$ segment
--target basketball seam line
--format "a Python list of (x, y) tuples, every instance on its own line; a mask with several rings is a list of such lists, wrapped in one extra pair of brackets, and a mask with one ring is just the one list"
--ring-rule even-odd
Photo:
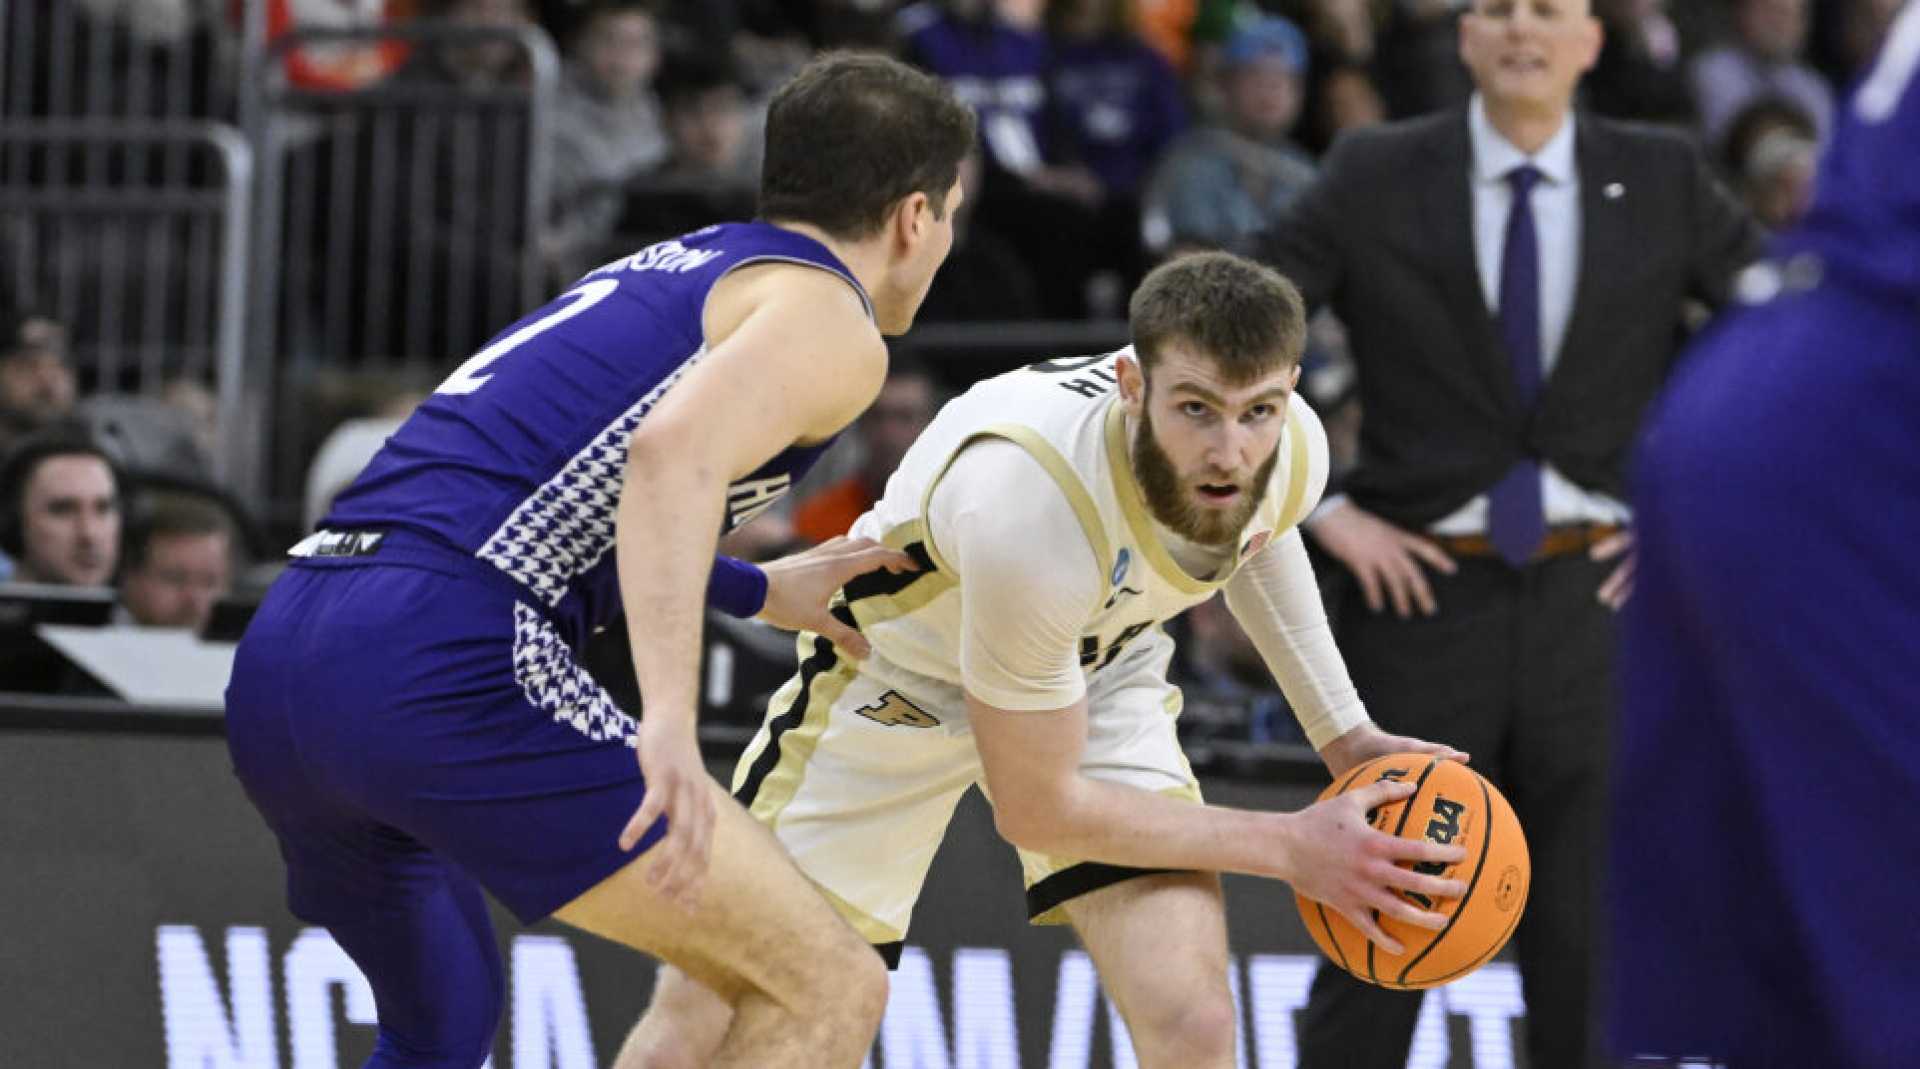
[(1483, 794), (1483, 807), (1481, 812), (1485, 836), (1479, 858), (1468, 886), (1447, 923), (1418, 955), (1403, 968), (1396, 982), (1405, 983), (1408, 975), (1453, 929), (1466, 905), (1470, 900), (1492, 848), (1493, 822), (1489, 791), (1486, 781), (1476, 775)]

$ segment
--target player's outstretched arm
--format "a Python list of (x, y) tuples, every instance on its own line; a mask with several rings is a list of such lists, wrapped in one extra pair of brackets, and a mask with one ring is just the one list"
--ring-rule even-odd
[(616, 550), (623, 603), (630, 620), (631, 648), (644, 708), (636, 748), (647, 788), (645, 801), (619, 837), (623, 849), (631, 849), (659, 817), (667, 817), (669, 833), (652, 850), (646, 875), (667, 897), (690, 902), (706, 869), (714, 802), (694, 732), (703, 603), (729, 484), (797, 442), (821, 440), (847, 425), (876, 395), (885, 373), (885, 346), (855, 293), (840, 279), (809, 267), (749, 268), (724, 291), (732, 309), (722, 337), (709, 328), (710, 350), (665, 397), (632, 437), (616, 524)]
[(1368, 826), (1367, 810), (1413, 793), (1412, 785), (1386, 781), (1321, 802), (1298, 813), (1268, 813), (1204, 805), (1082, 775), (1078, 767), (1087, 732), (1085, 700), (1052, 712), (997, 709), (969, 696), (969, 713), (1001, 835), (1026, 850), (1129, 866), (1232, 872), (1287, 880), (1299, 892), (1337, 909), (1384, 949), (1397, 954), (1400, 949), (1374, 922), (1371, 910), (1434, 930), (1445, 925), (1444, 915), (1417, 909), (1394, 889), (1408, 890), (1434, 897), (1458, 897), (1466, 891), (1462, 882), (1419, 874), (1395, 863), (1400, 861), (1457, 863), (1466, 856), (1463, 848), (1397, 838)]

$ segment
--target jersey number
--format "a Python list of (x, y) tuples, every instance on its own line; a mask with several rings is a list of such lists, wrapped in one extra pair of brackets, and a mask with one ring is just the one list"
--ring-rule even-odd
[(484, 348), (467, 360), (437, 389), (436, 393), (458, 395), (471, 394), (490, 381), (492, 375), (480, 372), (530, 339), (546, 330), (578, 315), (606, 298), (618, 287), (618, 279), (600, 279), (580, 285), (556, 300), (571, 302), (524, 326)]

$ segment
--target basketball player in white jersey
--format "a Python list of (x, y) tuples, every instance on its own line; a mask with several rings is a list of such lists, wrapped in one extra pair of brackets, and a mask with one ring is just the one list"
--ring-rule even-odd
[[(1395, 861), (1457, 863), (1461, 848), (1401, 840), (1367, 827), (1365, 811), (1413, 790), (1387, 781), (1289, 814), (1206, 806), (1174, 733), (1181, 692), (1165, 678), (1173, 644), (1159, 625), (1219, 592), (1257, 644), (1314, 745), (1335, 775), (1379, 754), (1412, 750), (1465, 759), (1448, 747), (1384, 734), (1370, 723), (1333, 641), (1297, 525), (1319, 499), (1329, 474), (1327, 440), (1317, 417), (1294, 392), (1306, 328), (1295, 288), (1268, 268), (1215, 252), (1167, 263), (1144, 280), (1130, 305), (1133, 346), (1110, 355), (1046, 362), (983, 382), (945, 407), (904, 458), (881, 499), (852, 529), (916, 557), (918, 572), (870, 574), (847, 585), (836, 615), (871, 642), (872, 656), (857, 662), (820, 635), (800, 635), (800, 674), (772, 698), (765, 725), (741, 758), (733, 789), (840, 913), (893, 964), (929, 865), (961, 794), (977, 783), (993, 803), (997, 827), (1021, 855), (1033, 921), (1073, 924), (1128, 1025), (1142, 1066), (1231, 1067), (1236, 1043), (1220, 871), (1276, 878), (1341, 912), (1389, 952), (1399, 952), (1372, 912), (1437, 929), (1445, 922), (1398, 892), (1457, 898), (1461, 880), (1402, 869)], [(682, 973), (664, 968), (650, 1009), (624, 1049), (619, 1066), (702, 1066), (729, 1023), (726, 1003)]]

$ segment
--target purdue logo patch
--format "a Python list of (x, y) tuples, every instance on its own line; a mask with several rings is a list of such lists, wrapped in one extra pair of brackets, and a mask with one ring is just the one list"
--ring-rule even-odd
[(875, 702), (854, 710), (858, 714), (885, 726), (903, 726), (915, 728), (930, 728), (939, 725), (939, 719), (921, 709), (895, 691), (888, 691)]

